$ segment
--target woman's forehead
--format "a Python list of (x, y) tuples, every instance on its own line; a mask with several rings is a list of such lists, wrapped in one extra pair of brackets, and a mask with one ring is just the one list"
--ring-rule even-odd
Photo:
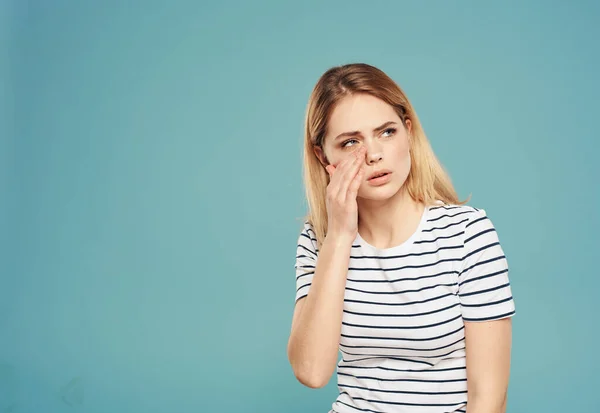
[(364, 133), (370, 133), (374, 129), (389, 121), (398, 122), (400, 119), (392, 106), (381, 100), (370, 95), (355, 95), (343, 98), (336, 106), (332, 112), (328, 127), (328, 135), (335, 136), (341, 133), (357, 131)]

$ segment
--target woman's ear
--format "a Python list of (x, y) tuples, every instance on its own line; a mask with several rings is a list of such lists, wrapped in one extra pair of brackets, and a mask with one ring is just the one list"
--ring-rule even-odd
[(412, 143), (413, 138), (412, 133), (412, 125), (411, 120), (407, 118), (404, 122), (406, 131), (407, 131), (408, 142), (409, 148), (409, 152), (412, 152), (412, 148), (413, 142)]
[(407, 118), (404, 123), (408, 133), (410, 136), (412, 129), (412, 125), (411, 120)]
[(315, 154), (321, 163), (324, 167), (330, 164), (329, 163), (329, 162), (321, 146), (315, 145), (314, 144), (313, 149)]

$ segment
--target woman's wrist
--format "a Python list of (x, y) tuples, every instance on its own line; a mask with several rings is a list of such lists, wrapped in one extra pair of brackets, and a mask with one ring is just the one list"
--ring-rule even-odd
[(325, 243), (336, 245), (334, 246), (347, 247), (345, 246), (351, 247), (356, 237), (350, 234), (343, 232), (332, 231), (327, 233), (325, 239)]

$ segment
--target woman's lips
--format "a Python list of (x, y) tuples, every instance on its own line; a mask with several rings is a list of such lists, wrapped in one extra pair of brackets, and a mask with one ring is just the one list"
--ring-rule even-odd
[(391, 180), (391, 171), (390, 173), (386, 173), (385, 175), (378, 177), (369, 179), (367, 182), (371, 185), (374, 186), (379, 186), (383, 185), (387, 183)]

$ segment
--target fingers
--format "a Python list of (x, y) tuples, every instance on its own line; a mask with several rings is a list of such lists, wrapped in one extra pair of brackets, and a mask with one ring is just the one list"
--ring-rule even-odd
[(356, 177), (357, 173), (362, 169), (361, 167), (364, 163), (365, 155), (364, 148), (360, 148), (359, 150), (354, 153), (352, 162), (346, 169), (343, 173), (343, 176), (340, 183), (340, 195), (346, 198), (350, 186)]
[(336, 166), (332, 165), (328, 165), (326, 169), (330, 176), (329, 190), (331, 195), (342, 199), (346, 199), (348, 189), (358, 173), (362, 168), (360, 166), (364, 164), (365, 154), (365, 150), (361, 148), (343, 160)]
[(328, 165), (326, 168), (329, 173), (330, 177), (330, 182), (329, 182), (327, 190), (332, 198), (336, 198), (339, 195), (340, 181), (342, 173), (345, 169), (348, 163), (348, 159), (344, 159), (336, 166), (332, 165)]
[(358, 171), (350, 183), (347, 191), (346, 198), (348, 200), (352, 199), (356, 199), (358, 191), (362, 182), (364, 178), (365, 172), (365, 163), (362, 161)]

